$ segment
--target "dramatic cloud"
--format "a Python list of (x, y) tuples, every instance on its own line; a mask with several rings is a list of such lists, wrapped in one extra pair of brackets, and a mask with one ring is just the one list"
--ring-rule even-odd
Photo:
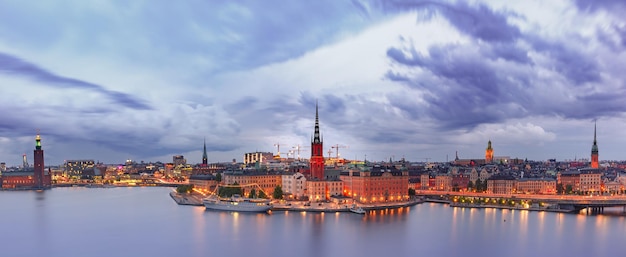
[(0, 2), (0, 160), (18, 166), (22, 154), (32, 151), (34, 132), (41, 128), (48, 164), (60, 164), (66, 159), (93, 159), (113, 163), (126, 160), (169, 161), (174, 154), (184, 154), (191, 163), (200, 161), (202, 142), (206, 138), (210, 161), (230, 161), (252, 151), (278, 151), (274, 144), (280, 144), (283, 156), (300, 144), (303, 156), (308, 156), (316, 103), (318, 104), (326, 155), (333, 145), (346, 145), (340, 153), (343, 157), (374, 160), (399, 159), (444, 161), (458, 151), (463, 158), (480, 158), (491, 138), (497, 155), (534, 159), (567, 159), (589, 155), (594, 120), (598, 120), (601, 159), (623, 159), (621, 146), (625, 144), (626, 90), (626, 25), (622, 17), (626, 7), (622, 1), (467, 1), (371, 0), (291, 2), (275, 1), (193, 1), (182, 3), (168, 1), (96, 2), (66, 0), (52, 3)]
[[(84, 89), (97, 92), (103, 94), (113, 101), (113, 102), (129, 108), (144, 110), (150, 109), (152, 108), (142, 101), (130, 95), (124, 93), (108, 90), (102, 86), (80, 80), (61, 76), (54, 74), (35, 65), (27, 62), (20, 59), (0, 52), (0, 72), (10, 76), (16, 76), (34, 80), (42, 84), (57, 87), (61, 89), (66, 88), (75, 88)], [(7, 87), (11, 85), (3, 85)]]

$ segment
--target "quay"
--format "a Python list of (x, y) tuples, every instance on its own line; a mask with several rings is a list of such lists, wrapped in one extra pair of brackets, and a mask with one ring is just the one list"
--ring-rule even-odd
[[(348, 212), (352, 204), (341, 204), (322, 202), (311, 202), (313, 203), (305, 202), (277, 202), (279, 201), (273, 203), (272, 211), (295, 211), (318, 212)], [(178, 205), (203, 206), (202, 199), (204, 195), (196, 193), (186, 194), (181, 194), (173, 191), (168, 194)], [(358, 206), (366, 210), (375, 210), (395, 208), (408, 207), (424, 202), (423, 198), (415, 198), (406, 202), (383, 203), (377, 204), (359, 204)]]

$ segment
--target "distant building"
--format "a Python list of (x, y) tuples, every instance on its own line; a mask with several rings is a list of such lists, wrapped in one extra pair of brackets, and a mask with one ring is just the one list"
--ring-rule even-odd
[(282, 187), (282, 175), (280, 172), (270, 171), (256, 171), (233, 170), (229, 171), (225, 171), (222, 175), (222, 179), (223, 183), (227, 185), (231, 185), (236, 183), (240, 185), (257, 184), (268, 196), (272, 194), (277, 185)]
[(487, 192), (495, 194), (510, 194), (514, 193), (516, 182), (515, 177), (507, 174), (496, 174), (487, 179)]
[(208, 157), (206, 147), (206, 140), (204, 140), (203, 148), (202, 165), (200, 166), (204, 167), (208, 166)]
[(2, 172), (6, 172), (6, 164), (5, 162), (1, 162), (0, 165), (0, 173)]
[(206, 175), (194, 175), (190, 176), (189, 180), (189, 184), (193, 185), (195, 187), (194, 188), (202, 190), (206, 192), (212, 192), (215, 188), (217, 185), (217, 181), (215, 176), (208, 174), (204, 174)]
[(84, 175), (88, 175), (91, 176), (95, 175), (95, 164), (94, 160), (66, 160), (64, 164), (64, 172), (66, 176), (70, 176), (70, 177), (74, 176), (79, 177)]
[(516, 193), (542, 194), (556, 194), (556, 180), (552, 178), (522, 178), (517, 181), (516, 188)]
[(580, 169), (580, 186), (579, 191), (584, 193), (595, 194), (599, 193), (602, 189), (602, 177), (603, 173), (597, 169), (592, 168), (590, 169)]
[(306, 187), (306, 183), (307, 179), (303, 174), (299, 172), (288, 174), (282, 174), (282, 189), (285, 194), (290, 196), (294, 199), (300, 199), (305, 196)]
[(262, 164), (267, 162), (273, 159), (273, 153), (269, 152), (253, 152), (251, 153), (245, 153), (244, 156), (244, 163), (245, 165), (258, 163)]
[(173, 156), (173, 162), (174, 166), (185, 165), (186, 165), (186, 160), (183, 155), (177, 155)]

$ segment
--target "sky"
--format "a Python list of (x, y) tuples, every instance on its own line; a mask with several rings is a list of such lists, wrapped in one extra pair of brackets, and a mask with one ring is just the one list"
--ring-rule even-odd
[(39, 1), (0, 0), (0, 161), (12, 166), (21, 165), (24, 153), (32, 164), (35, 134), (40, 131), (47, 165), (57, 165), (71, 159), (92, 159), (106, 163), (122, 163), (126, 160), (171, 162), (173, 155), (183, 154), (189, 163), (200, 163), (205, 139), (209, 162), (241, 161), (245, 152), (280, 152), (284, 158), (299, 145), (301, 157), (309, 157), (317, 102), (325, 153), (344, 158), (375, 161), (405, 158), (411, 161), (443, 161), (455, 159), (483, 158), (487, 142), (491, 139), (495, 156), (541, 160), (589, 159), (596, 121), (600, 160), (626, 160), (626, 35), (626, 1), (609, 0), (445, 1), (393, 0), (248, 1), (82, 0)]

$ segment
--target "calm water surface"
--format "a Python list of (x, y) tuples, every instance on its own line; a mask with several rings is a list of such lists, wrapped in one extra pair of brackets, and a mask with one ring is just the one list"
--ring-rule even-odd
[(170, 188), (119, 188), (101, 189), (79, 188), (57, 188), (44, 192), (0, 192), (0, 256), (360, 256), (516, 256), (626, 256), (626, 217), (605, 215), (592, 216), (509, 210), (452, 208), (446, 205), (425, 203), (409, 208), (371, 212), (365, 216), (349, 213), (321, 213), (275, 212), (271, 214), (253, 214), (207, 211), (203, 207), (177, 206), (169, 196)]

